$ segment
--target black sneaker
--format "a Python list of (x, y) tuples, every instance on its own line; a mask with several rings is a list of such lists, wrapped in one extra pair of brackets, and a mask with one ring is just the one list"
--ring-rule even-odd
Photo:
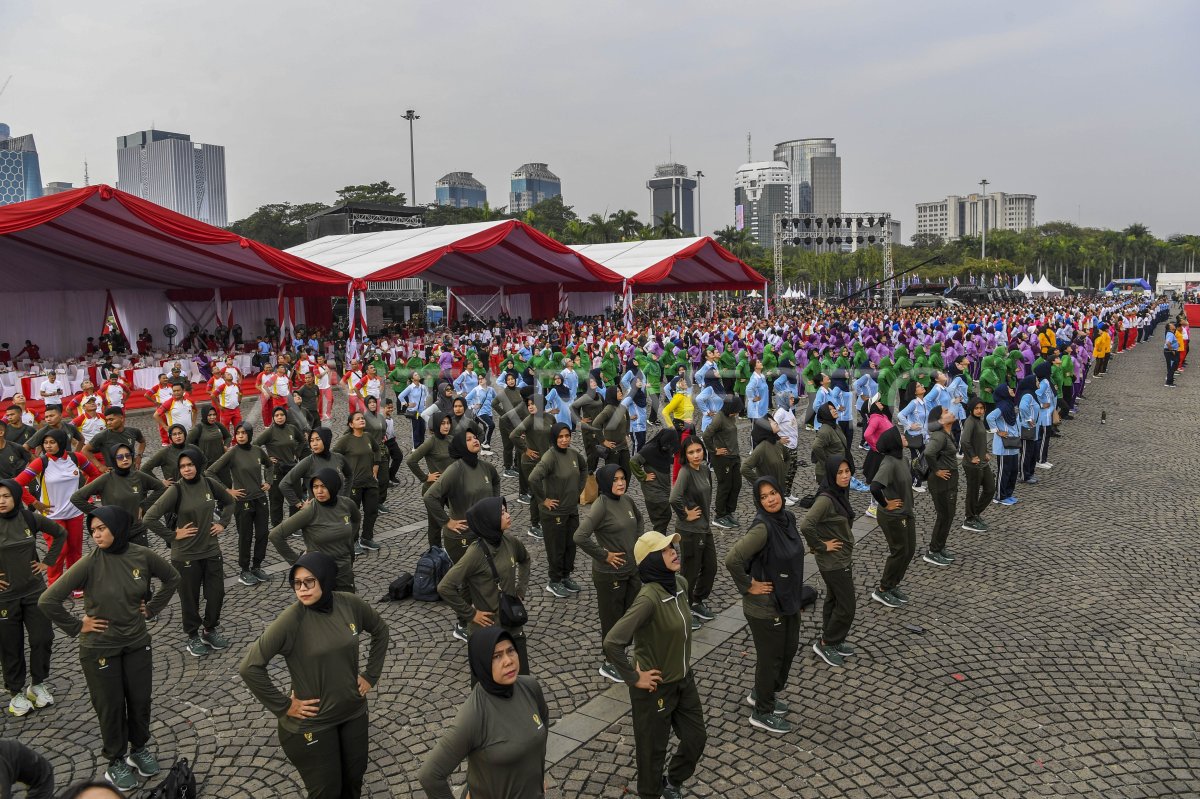
[(609, 663), (605, 662), (599, 669), (600, 675), (613, 682), (618, 683), (624, 683), (624, 680), (620, 676), (616, 669)]
[(581, 592), (581, 586), (569, 576), (564, 578), (559, 583), (570, 592), (574, 594)]
[(661, 790), (661, 799), (682, 799), (683, 795), (680, 786), (675, 786), (670, 783), (668, 779), (664, 775), (663, 780), (663, 786)]
[(465, 626), (460, 623), (456, 623), (453, 629), (452, 634), (453, 637), (464, 642), (468, 641), (468, 635)]
[(515, 470), (510, 468), (503, 471), (502, 476), (508, 478), (519, 478), (519, 472)]
[[(774, 701), (774, 707), (773, 711), (776, 715), (780, 715), (788, 713), (790, 709), (789, 705), (776, 697)], [(746, 697), (746, 704), (754, 708), (757, 703), (757, 694), (756, 690), (752, 690)]]
[(570, 596), (570, 592), (558, 582), (550, 582), (545, 588), (546, 592), (557, 598), (565, 598)]
[(521, 504), (528, 505), (531, 503), (531, 496), (528, 494), (519, 494), (517, 501)]
[(709, 621), (715, 619), (715, 614), (712, 613), (703, 602), (698, 602), (690, 606), (693, 615), (705, 621)]
[(243, 570), (238, 578), (238, 582), (246, 586), (252, 586), (257, 585), (259, 581), (250, 570)]
[(208, 645), (213, 650), (223, 650), (229, 647), (229, 640), (222, 636), (218, 630), (214, 629), (212, 630), (205, 630), (201, 633), (201, 637), (204, 643)]
[(529, 536), (538, 540), (544, 540), (544, 535), (539, 525), (530, 525), (526, 531)]
[(374, 541), (373, 539), (363, 538), (360, 542), (363, 548), (369, 551), (377, 551), (381, 549), (381, 545)]
[[(756, 711), (751, 714), (750, 719), (751, 725), (775, 734), (784, 734), (791, 731), (791, 724), (775, 713), (762, 714)], [(663, 797), (668, 796), (664, 792)]]
[(262, 583), (269, 582), (270, 578), (267, 572), (260, 567), (251, 568), (251, 572), (258, 581)]

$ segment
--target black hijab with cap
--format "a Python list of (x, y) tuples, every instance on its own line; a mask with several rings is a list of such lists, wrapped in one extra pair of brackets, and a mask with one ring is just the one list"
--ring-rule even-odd
[(663, 550), (658, 550), (647, 554), (638, 565), (638, 573), (643, 583), (656, 583), (660, 585), (671, 595), (678, 595), (679, 589), (676, 580), (676, 572), (668, 568), (663, 557)]
[(322, 613), (331, 613), (337, 574), (337, 566), (332, 557), (322, 552), (311, 551), (305, 553), (299, 557), (290, 569), (288, 581), (290, 586), (294, 581), (296, 572), (301, 567), (306, 569), (317, 579), (322, 591), (321, 597), (312, 605), (302, 606), (307, 610)]
[(327, 507), (335, 506), (338, 502), (343, 483), (342, 477), (337, 470), (327, 467), (323, 467), (310, 477), (309, 482), (309, 489), (310, 497), (312, 494), (312, 481), (316, 480), (320, 480), (324, 486), (329, 490), (330, 496), (329, 500), (319, 503)]
[(499, 547), (503, 534), (501, 523), (502, 513), (508, 507), (505, 497), (487, 497), (473, 504), (466, 512), (466, 518), (470, 530), (489, 545), (493, 550)]
[(101, 550), (112, 555), (122, 555), (127, 551), (130, 540), (134, 519), (126, 510), (114, 505), (107, 505), (96, 508), (87, 515), (86, 527), (90, 535), (92, 518), (98, 518), (106, 525), (113, 537), (113, 542), (107, 549)]
[[(618, 471), (625, 473), (624, 469), (620, 464), (614, 463), (607, 463), (596, 471), (596, 477), (598, 490), (600, 494), (614, 501), (619, 501), (620, 497), (613, 494), (613, 482)], [(626, 481), (628, 481), (628, 476), (626, 473)]]
[[(854, 518), (854, 512), (850, 504), (849, 493), (849, 488), (842, 488), (837, 485), (836, 477), (837, 471), (842, 463), (847, 461), (844, 455), (832, 455), (826, 459), (825, 468), (825, 475), (819, 487), (819, 493), (827, 496), (832, 500), (835, 511), (852, 522)], [(850, 470), (853, 474), (853, 465)]]
[(466, 437), (470, 431), (464, 429), (454, 434), (448, 447), (448, 452), (450, 457), (457, 460), (461, 460), (468, 466), (472, 468), (478, 466), (479, 452), (472, 452), (468, 449)]
[(513, 697), (513, 685), (500, 685), (493, 680), (492, 664), (496, 646), (503, 640), (507, 640), (515, 646), (515, 642), (510, 633), (498, 625), (480, 628), (470, 636), (468, 643), (468, 655), (470, 670), (477, 684), (486, 692), (494, 696), (507, 699)]
[(674, 457), (680, 448), (680, 434), (672, 427), (664, 427), (639, 450), (639, 454), (644, 462), (656, 471), (661, 472), (668, 470), (673, 464)]

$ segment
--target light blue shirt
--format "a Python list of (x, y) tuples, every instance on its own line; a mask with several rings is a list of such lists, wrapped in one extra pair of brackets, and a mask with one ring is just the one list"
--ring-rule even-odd
[(787, 374), (780, 374), (773, 383), (774, 395), (774, 403), (777, 408), (792, 409), (791, 400), (796, 397), (797, 388), (797, 384), (788, 378)]
[(1165, 335), (1164, 342), (1164, 350), (1175, 351), (1179, 351), (1179, 343), (1174, 333), (1168, 329)]
[(758, 419), (766, 416), (769, 411), (769, 392), (766, 377), (756, 372), (751, 374), (745, 391), (747, 417), (751, 419)]
[(419, 413), (423, 411), (427, 407), (428, 401), (428, 391), (423, 384), (416, 384), (410, 383), (398, 396), (399, 401), (405, 404), (403, 410)]
[(902, 430), (908, 439), (928, 437), (927, 425), (927, 406), (924, 398), (915, 398), (896, 415), (902, 423)]
[(968, 390), (965, 380), (960, 376), (956, 376), (950, 384), (948, 389), (951, 396), (951, 409), (960, 422), (966, 419), (966, 415), (965, 406), (968, 399)]
[(695, 396), (694, 403), (697, 409), (701, 414), (700, 419), (701, 433), (712, 423), (712, 417), (707, 416), (705, 412), (721, 413), (725, 400), (710, 386), (706, 386)]
[(1041, 414), (1037, 396), (1033, 394), (1026, 394), (1021, 399), (1018, 408), (1018, 420), (1020, 428), (1030, 428), (1038, 425)]
[(632, 397), (626, 397), (620, 402), (626, 409), (629, 422), (629, 428), (630, 432), (645, 432), (647, 429), (647, 411), (634, 403)]
[(994, 430), (1004, 432), (1008, 437), (1003, 437), (998, 433), (993, 437), (991, 450), (992, 454), (998, 456), (1019, 454), (1020, 436), (1018, 424), (1010, 424), (1004, 419), (1000, 409), (996, 408), (987, 415), (986, 419), (990, 427)]
[(851, 422), (854, 404), (854, 396), (851, 391), (834, 386), (831, 393), (833, 401), (838, 408), (836, 418), (838, 422)]
[(492, 406), (496, 396), (495, 391), (491, 386), (486, 386), (482, 384), (477, 384), (470, 392), (466, 398), (469, 408), (474, 411), (476, 416), (492, 416)]
[(924, 398), (927, 408), (940, 407), (945, 408), (950, 406), (951, 402), (951, 395), (947, 388), (936, 382)]
[(811, 406), (814, 410), (813, 423), (814, 430), (820, 430), (821, 424), (817, 411), (824, 405), (831, 402), (837, 404), (833, 397), (831, 390), (823, 387), (818, 388), (814, 395)]
[(560, 373), (563, 378), (564, 385), (567, 386), (572, 397), (578, 396), (578, 392), (579, 378), (577, 373), (568, 368), (564, 368)]
[(473, 371), (465, 370), (454, 380), (453, 386), (457, 394), (465, 396), (471, 392), (479, 382), (478, 378)]
[(878, 390), (878, 383), (869, 373), (865, 373), (854, 381), (853, 387), (856, 397), (856, 405), (861, 406), (869, 402), (870, 398), (876, 394)]
[(573, 415), (570, 398), (562, 398), (556, 390), (552, 389), (546, 392), (545, 407), (547, 412), (553, 414), (556, 421), (567, 425), (573, 428)]
[(1048, 380), (1042, 380), (1039, 385), (1037, 391), (1037, 398), (1039, 403), (1048, 407), (1039, 408), (1040, 412), (1039, 424), (1042, 426), (1051, 426), (1053, 412), (1056, 402), (1056, 396), (1053, 388)]

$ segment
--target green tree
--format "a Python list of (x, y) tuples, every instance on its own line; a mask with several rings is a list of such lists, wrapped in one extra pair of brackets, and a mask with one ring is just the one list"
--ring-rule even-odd
[(572, 207), (564, 204), (561, 196), (554, 196), (536, 204), (525, 213), (523, 221), (542, 232), (547, 234), (562, 241), (568, 222), (579, 220)]
[(644, 225), (639, 219), (636, 211), (624, 210), (619, 210), (610, 215), (610, 219), (616, 224), (619, 229), (622, 240), (634, 240), (640, 238)]
[(653, 229), (655, 238), (664, 239), (684, 238), (684, 232), (676, 221), (674, 212), (663, 212), (661, 216), (657, 221)]
[(286, 202), (263, 205), (246, 218), (236, 221), (229, 226), (229, 230), (239, 235), (277, 248), (284, 249), (300, 244), (307, 240), (306, 218), (330, 207), (322, 203), (307, 203), (294, 205)]
[(605, 216), (598, 213), (594, 213), (588, 216), (588, 243), (608, 243), (618, 241), (622, 236), (622, 231), (614, 216)]
[(366, 202), (400, 206), (406, 205), (406, 198), (404, 193), (398, 191), (387, 180), (368, 184), (348, 185), (335, 192), (339, 203)]

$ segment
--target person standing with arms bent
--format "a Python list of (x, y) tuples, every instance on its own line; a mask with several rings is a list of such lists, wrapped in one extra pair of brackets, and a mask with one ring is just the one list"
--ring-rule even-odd
[(545, 590), (559, 599), (580, 592), (581, 588), (572, 577), (575, 562), (576, 546), (573, 536), (579, 525), (579, 499), (587, 477), (587, 465), (583, 454), (571, 447), (571, 428), (563, 423), (556, 423), (551, 430), (552, 446), (541, 456), (530, 475), (530, 485), (534, 503), (542, 507), (543, 532), (549, 568), (549, 582)]
[(689, 437), (683, 447), (685, 464), (671, 490), (670, 505), (676, 516), (676, 532), (680, 534), (682, 541), (680, 545), (683, 575), (688, 586), (688, 599), (692, 615), (706, 622), (716, 617), (704, 602), (712, 591), (716, 573), (716, 560), (715, 543), (711, 529), (711, 506), (713, 490), (713, 474), (705, 460), (705, 449), (699, 437)]
[[(362, 794), (362, 786), (368, 762), (370, 740), (367, 697), (381, 677), (389, 643), (389, 627), (371, 605), (355, 595), (334, 590), (338, 570), (332, 558), (318, 551), (303, 554), (291, 568), (288, 580), (298, 600), (279, 615), (247, 651), (238, 669), (249, 690), (278, 720), (278, 737), (284, 753), (297, 769), (311, 799), (358, 799)], [(277, 688), (266, 669), (271, 660), (280, 655), (285, 659), (292, 688), (287, 696)], [(359, 652), (363, 632), (371, 637), (367, 666), (360, 671)]]

